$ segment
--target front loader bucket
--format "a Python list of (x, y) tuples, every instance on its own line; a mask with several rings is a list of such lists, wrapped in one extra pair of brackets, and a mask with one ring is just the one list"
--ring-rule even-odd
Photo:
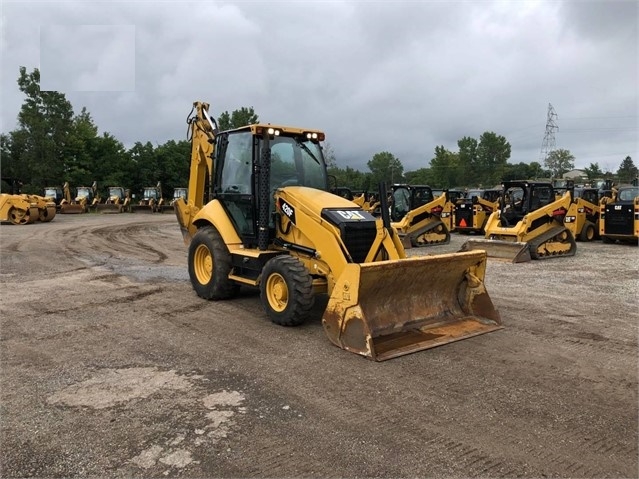
[(476, 250), (485, 250), (488, 257), (512, 262), (513, 263), (518, 263), (531, 261), (530, 247), (528, 243), (524, 242), (514, 242), (500, 240), (484, 239), (479, 238), (477, 239), (470, 239), (463, 244), (460, 250), (462, 252)]
[(322, 320), (325, 331), (330, 340), (339, 347), (377, 361), (381, 361), (501, 329), (501, 321), (484, 286), (483, 280), (486, 266), (486, 253), (481, 251), (463, 252), (360, 264), (349, 264), (337, 281), (330, 298)]
[(70, 204), (66, 203), (61, 205), (60, 212), (62, 214), (78, 214), (85, 213), (85, 206), (80, 204)]
[(98, 204), (95, 210), (99, 213), (105, 214), (116, 213), (121, 213), (125, 210), (124, 209), (123, 205), (119, 204)]

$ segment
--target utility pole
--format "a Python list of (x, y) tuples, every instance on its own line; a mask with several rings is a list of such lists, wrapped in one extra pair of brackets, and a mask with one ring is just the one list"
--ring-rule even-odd
[(544, 165), (546, 164), (546, 160), (549, 154), (556, 149), (555, 132), (559, 128), (555, 120), (559, 117), (552, 106), (549, 102), (548, 107), (547, 118), (544, 137), (542, 144), (540, 156), (540, 162)]

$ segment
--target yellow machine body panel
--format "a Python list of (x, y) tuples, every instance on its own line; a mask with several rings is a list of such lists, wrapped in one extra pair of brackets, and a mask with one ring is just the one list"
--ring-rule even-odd
[(422, 205), (407, 212), (401, 220), (393, 222), (392, 225), (397, 231), (402, 239), (402, 243), (406, 248), (424, 246), (436, 244), (444, 244), (450, 242), (450, 235), (448, 225), (449, 217), (442, 219), (441, 215), (445, 213), (450, 203), (444, 193), (426, 204)]
[(31, 224), (39, 220), (40, 214), (37, 203), (29, 201), (25, 195), (15, 195), (2, 193), (0, 196), (0, 222), (5, 223), (9, 223), (17, 225)]

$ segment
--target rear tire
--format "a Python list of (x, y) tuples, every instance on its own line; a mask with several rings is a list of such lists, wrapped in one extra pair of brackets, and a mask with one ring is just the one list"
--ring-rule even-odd
[(188, 267), (191, 283), (198, 296), (210, 300), (219, 300), (228, 299), (236, 295), (240, 286), (229, 280), (228, 276), (232, 268), (231, 256), (219, 232), (212, 226), (206, 226), (199, 229), (192, 238), (189, 248), (188, 261)]
[(314, 303), (314, 299), (311, 276), (305, 266), (296, 258), (286, 255), (280, 255), (268, 261), (263, 269), (260, 286), (261, 300), (264, 308), (269, 318), (273, 323), (284, 326), (297, 326), (303, 324), (308, 317)]
[(581, 231), (579, 236), (579, 240), (585, 242), (589, 242), (594, 240), (596, 236), (595, 226), (592, 222), (586, 221)]

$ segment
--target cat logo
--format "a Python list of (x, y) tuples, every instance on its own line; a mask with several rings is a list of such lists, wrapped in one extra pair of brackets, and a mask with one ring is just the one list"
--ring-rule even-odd
[(356, 221), (365, 220), (366, 218), (358, 211), (336, 211), (340, 216), (346, 220), (352, 221)]

